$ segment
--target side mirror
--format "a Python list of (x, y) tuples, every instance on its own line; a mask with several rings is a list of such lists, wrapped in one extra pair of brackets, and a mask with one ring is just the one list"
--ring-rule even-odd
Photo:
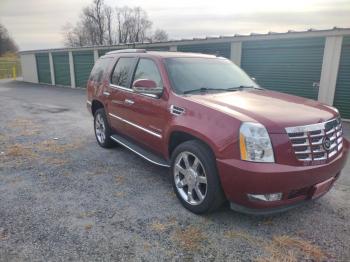
[(256, 82), (256, 78), (255, 77), (251, 77), (251, 81), (252, 79), (255, 83)]
[(158, 96), (162, 94), (163, 90), (163, 88), (161, 87), (157, 87), (157, 85), (155, 81), (147, 79), (139, 79), (133, 82), (132, 88), (135, 93), (138, 93), (151, 95)]

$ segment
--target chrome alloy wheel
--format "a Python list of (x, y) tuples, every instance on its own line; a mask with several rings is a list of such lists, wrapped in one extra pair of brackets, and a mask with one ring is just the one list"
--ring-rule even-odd
[(105, 135), (106, 129), (103, 117), (102, 118), (101, 114), (97, 114), (95, 121), (95, 128), (96, 136), (99, 142), (102, 144), (104, 143), (106, 138)]
[(197, 205), (201, 204), (204, 200), (206, 196), (207, 192), (207, 178), (205, 172), (204, 167), (198, 157), (188, 151), (184, 151), (177, 156), (175, 160), (174, 173), (174, 177), (176, 188), (183, 200), (192, 205)]

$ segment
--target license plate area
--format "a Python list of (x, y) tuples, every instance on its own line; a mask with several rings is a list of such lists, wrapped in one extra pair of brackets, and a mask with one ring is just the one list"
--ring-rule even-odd
[(334, 179), (333, 177), (325, 181), (315, 185), (313, 188), (312, 199), (318, 198), (319, 197), (329, 191), (329, 190), (333, 183)]

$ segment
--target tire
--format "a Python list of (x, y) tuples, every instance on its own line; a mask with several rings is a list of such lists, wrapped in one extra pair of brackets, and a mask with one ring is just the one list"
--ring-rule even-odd
[(115, 146), (115, 144), (111, 138), (110, 139), (111, 133), (111, 129), (108, 123), (105, 111), (102, 107), (95, 112), (94, 117), (94, 126), (95, 136), (98, 143), (101, 147), (106, 148), (110, 148)]
[[(175, 193), (184, 207), (194, 213), (199, 214), (211, 212), (219, 208), (223, 203), (225, 199), (222, 189), (216, 166), (216, 160), (211, 150), (206, 145), (199, 141), (195, 140), (191, 140), (183, 143), (176, 147), (172, 154), (171, 163), (171, 167), (173, 178), (173, 186)], [(191, 191), (191, 198), (187, 193)], [(187, 165), (185, 160), (187, 157)]]

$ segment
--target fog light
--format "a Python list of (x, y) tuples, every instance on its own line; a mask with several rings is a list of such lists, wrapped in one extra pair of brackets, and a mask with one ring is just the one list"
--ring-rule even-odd
[(251, 200), (268, 201), (277, 201), (282, 199), (282, 193), (274, 193), (270, 194), (247, 194), (249, 199)]

